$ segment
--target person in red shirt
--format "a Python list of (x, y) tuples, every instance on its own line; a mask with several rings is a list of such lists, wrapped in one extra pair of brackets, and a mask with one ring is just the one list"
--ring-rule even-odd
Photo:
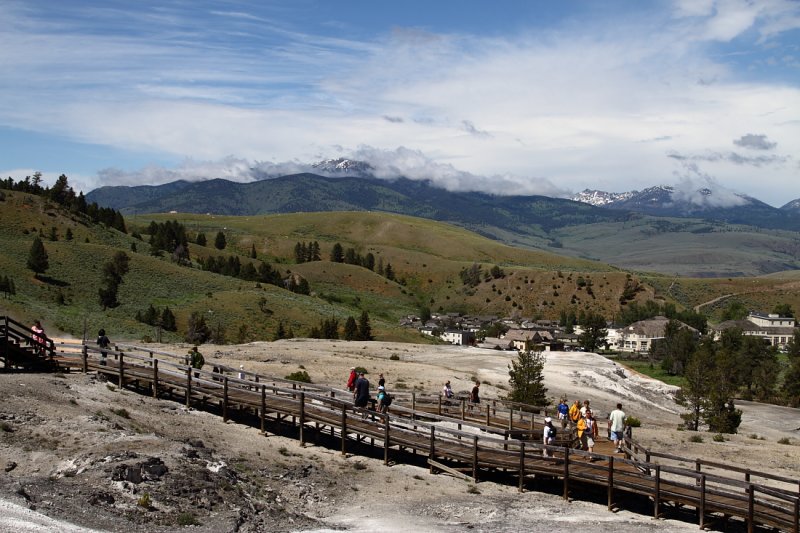
[(352, 367), (350, 373), (347, 383), (347, 389), (351, 392), (353, 392), (355, 387), (355, 383), (358, 376), (355, 367)]

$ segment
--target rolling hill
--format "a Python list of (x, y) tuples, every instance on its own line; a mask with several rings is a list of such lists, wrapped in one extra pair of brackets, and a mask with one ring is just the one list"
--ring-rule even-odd
[(402, 214), (454, 224), (512, 246), (551, 251), (561, 254), (608, 263), (623, 269), (651, 271), (671, 275), (710, 277), (753, 276), (800, 268), (800, 242), (797, 238), (800, 216), (788, 210), (778, 210), (757, 201), (728, 209), (680, 211), (664, 197), (647, 204), (642, 197), (630, 198), (617, 209), (596, 206), (581, 202), (537, 196), (502, 196), (473, 192), (453, 192), (435, 187), (429, 182), (404, 179), (390, 180), (351, 176), (328, 178), (312, 174), (298, 174), (248, 183), (237, 183), (220, 179), (197, 182), (180, 181), (158, 186), (120, 187), (102, 187), (87, 194), (87, 200), (131, 214), (177, 212), (244, 216), (322, 211), (365, 211)]

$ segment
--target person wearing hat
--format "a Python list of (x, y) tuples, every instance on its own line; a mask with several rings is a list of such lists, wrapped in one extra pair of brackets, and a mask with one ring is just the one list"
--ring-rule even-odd
[(376, 399), (377, 401), (377, 407), (379, 412), (385, 413), (388, 407), (385, 401), (386, 396), (385, 385), (379, 385)]
[(349, 376), (346, 387), (350, 392), (354, 392), (355, 387), (355, 383), (358, 377), (358, 375), (355, 367), (351, 367)]
[[(548, 446), (553, 445), (555, 442), (556, 430), (552, 423), (552, 418), (548, 416), (544, 418), (543, 437), (543, 445)], [(543, 453), (543, 457), (551, 457), (553, 456), (546, 447), (544, 448)]]

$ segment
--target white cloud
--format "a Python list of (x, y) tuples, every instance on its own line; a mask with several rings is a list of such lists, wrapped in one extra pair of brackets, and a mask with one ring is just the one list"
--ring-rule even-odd
[[(0, 124), (61, 135), (77, 141), (186, 159), (176, 170), (149, 167), (131, 172), (104, 170), (95, 183), (158, 183), (184, 177), (254, 179), (253, 169), (282, 173), (337, 154), (362, 159), (368, 154), (381, 177), (399, 173), (415, 179), (430, 179), (444, 186), (530, 194), (558, 194), (587, 187), (626, 190), (668, 181), (684, 167), (667, 154), (681, 154), (728, 186), (779, 203), (788, 183), (797, 183), (797, 165), (785, 164), (800, 148), (796, 109), (800, 109), (800, 92), (796, 85), (763, 81), (740, 75), (732, 62), (709, 49), (707, 41), (725, 42), (753, 31), (766, 40), (798, 26), (798, 4), (781, 0), (755, 2), (686, 0), (674, 3), (673, 18), (660, 13), (617, 16), (612, 32), (604, 21), (490, 37), (401, 28), (373, 40), (340, 39), (303, 33), (275, 22), (274, 17), (234, 11), (216, 13), (213, 22), (181, 20), (173, 6), (130, 21), (148, 39), (131, 32), (87, 32), (59, 18), (42, 23), (22, 4), (0, 4), (7, 30), (0, 34), (0, 61), (14, 76), (0, 88)], [(750, 131), (765, 132), (764, 142), (776, 144), (770, 158), (744, 157), (730, 152), (731, 135)], [(247, 45), (201, 39), (205, 32), (220, 35), (245, 34)], [(99, 14), (102, 21), (115, 22), (128, 11)], [(755, 181), (751, 172), (755, 162), (768, 170)]]

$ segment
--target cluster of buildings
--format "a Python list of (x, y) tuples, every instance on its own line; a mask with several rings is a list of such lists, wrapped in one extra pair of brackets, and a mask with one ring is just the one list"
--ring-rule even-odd
[[(554, 321), (535, 321), (504, 319), (492, 316), (476, 317), (448, 313), (433, 315), (424, 325), (418, 317), (408, 316), (400, 325), (417, 328), (423, 334), (435, 336), (448, 343), (458, 345), (468, 345), (505, 350), (521, 350), (531, 344), (543, 347), (544, 351), (580, 350), (581, 327), (576, 325), (574, 332), (568, 334)], [(725, 329), (740, 328), (744, 334), (762, 337), (771, 345), (782, 349), (793, 338), (796, 322), (794, 318), (751, 311), (745, 319), (725, 321), (712, 328), (711, 332), (718, 338)], [(605, 342), (608, 349), (624, 352), (646, 353), (655, 341), (664, 338), (666, 327), (670, 320), (662, 315), (621, 327), (608, 324)], [(487, 330), (505, 331), (493, 337), (483, 335)], [(696, 329), (684, 324), (685, 328), (699, 335)]]

